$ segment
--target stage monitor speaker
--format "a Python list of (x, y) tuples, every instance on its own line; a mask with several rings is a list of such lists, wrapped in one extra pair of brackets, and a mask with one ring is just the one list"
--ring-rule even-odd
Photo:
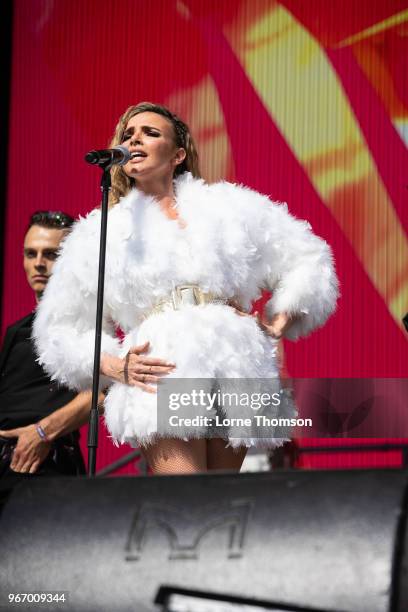
[[(281, 604), (282, 609), (316, 610), (330, 612), (408, 612), (407, 471), (389, 469), (357, 471), (297, 471), (264, 473), (145, 477), (32, 479), (16, 487), (6, 503), (0, 521), (0, 609), (118, 612), (151, 612), (158, 609), (153, 602), (161, 587), (197, 591), (227, 600)], [(40, 605), (26, 598), (25, 607), (13, 606), (4, 608), (11, 593), (65, 593), (65, 602)]]

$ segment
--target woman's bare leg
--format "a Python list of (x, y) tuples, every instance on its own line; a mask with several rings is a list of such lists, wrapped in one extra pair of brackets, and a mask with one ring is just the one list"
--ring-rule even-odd
[(235, 451), (230, 447), (226, 448), (227, 442), (219, 438), (212, 438), (207, 440), (207, 466), (208, 470), (231, 470), (239, 472), (247, 452), (247, 447), (242, 447)]
[(206, 439), (190, 440), (188, 442), (174, 438), (168, 438), (159, 440), (153, 444), (140, 448), (143, 454), (150, 467), (155, 475), (199, 473), (207, 471), (207, 456)]

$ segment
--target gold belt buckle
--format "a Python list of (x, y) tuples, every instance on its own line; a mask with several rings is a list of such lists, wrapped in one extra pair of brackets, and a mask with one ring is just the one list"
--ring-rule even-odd
[(201, 290), (198, 285), (190, 284), (176, 286), (172, 291), (172, 300), (174, 309), (178, 310), (181, 304), (189, 304), (198, 305), (204, 303), (204, 297)]

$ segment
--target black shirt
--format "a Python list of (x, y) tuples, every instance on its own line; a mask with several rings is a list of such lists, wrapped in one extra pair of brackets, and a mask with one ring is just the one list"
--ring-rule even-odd
[[(37, 358), (31, 338), (34, 313), (18, 321), (7, 329), (0, 357), (0, 429), (6, 430), (31, 424), (52, 413), (66, 404), (78, 394), (66, 388), (51, 380), (36, 360)], [(76, 439), (79, 432), (75, 432)]]

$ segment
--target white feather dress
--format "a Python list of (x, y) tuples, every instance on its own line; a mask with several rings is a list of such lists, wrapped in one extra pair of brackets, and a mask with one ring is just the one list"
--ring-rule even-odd
[[(266, 308), (269, 316), (279, 312), (301, 315), (286, 334), (287, 338), (294, 340), (323, 325), (335, 308), (338, 295), (338, 283), (331, 250), (325, 241), (313, 234), (309, 224), (290, 215), (285, 204), (271, 202), (267, 197), (245, 187), (223, 182), (210, 185), (185, 173), (175, 181), (176, 205), (185, 227), (165, 216), (156, 200), (135, 189), (109, 211), (108, 224), (102, 351), (123, 357), (130, 347), (150, 341), (149, 355), (176, 363), (175, 371), (166, 378), (235, 379), (277, 378), (278, 374), (276, 361), (277, 343), (261, 330), (253, 317), (240, 316), (230, 306), (217, 304), (183, 306), (179, 311), (170, 308), (146, 318), (146, 314), (161, 300), (169, 296), (174, 286), (189, 283), (198, 284), (202, 290), (224, 298), (235, 298), (247, 312), (264, 288), (273, 292)], [(91, 388), (92, 380), (100, 223), (100, 210), (94, 210), (79, 220), (63, 243), (51, 277), (38, 307), (33, 328), (33, 336), (40, 362), (51, 377), (76, 390)], [(116, 382), (111, 385), (105, 404), (105, 421), (114, 442), (127, 443), (135, 447), (158, 438), (156, 406), (157, 396), (135, 387)], [(232, 428), (225, 437), (233, 448), (252, 445), (272, 448), (282, 443), (281, 438), (252, 438), (247, 432)], [(176, 436), (184, 438), (205, 437), (206, 429), (198, 426), (194, 431), (190, 428), (177, 428)], [(115, 324), (126, 334), (122, 344), (115, 333)], [(101, 377), (101, 387), (113, 382)], [(285, 413), (296, 414), (292, 405)]]

